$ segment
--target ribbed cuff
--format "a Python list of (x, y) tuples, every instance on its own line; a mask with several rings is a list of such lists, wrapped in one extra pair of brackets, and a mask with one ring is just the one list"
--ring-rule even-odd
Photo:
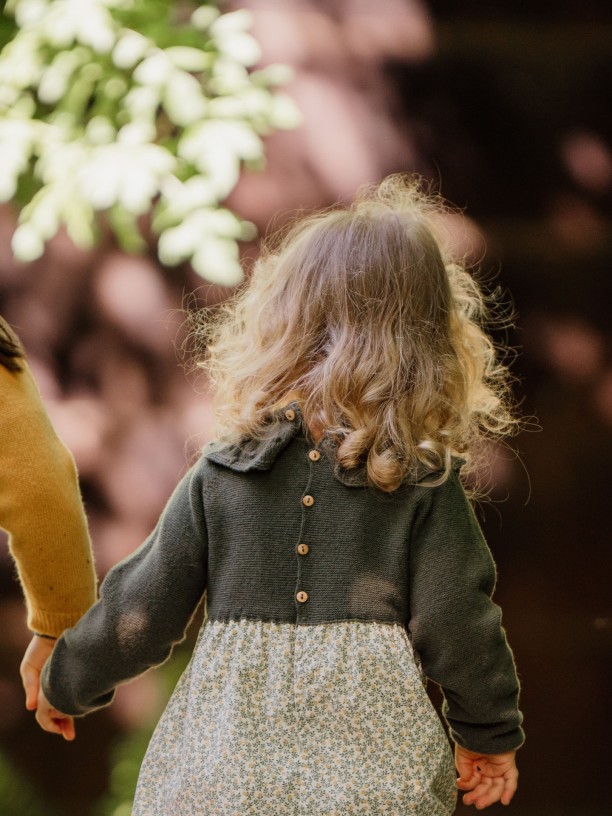
[(63, 631), (74, 626), (77, 622), (85, 613), (90, 607), (86, 606), (81, 609), (70, 612), (57, 613), (38, 609), (30, 609), (28, 614), (27, 625), (32, 632), (40, 636), (56, 638), (60, 636)]
[(449, 726), (450, 733), (453, 741), (463, 748), (474, 753), (490, 755), (506, 753), (517, 750), (522, 746), (525, 740), (525, 735), (523, 729), (519, 727), (503, 734), (490, 734), (483, 733), (483, 728), (477, 727), (469, 730), (463, 727), (461, 735), (453, 727)]

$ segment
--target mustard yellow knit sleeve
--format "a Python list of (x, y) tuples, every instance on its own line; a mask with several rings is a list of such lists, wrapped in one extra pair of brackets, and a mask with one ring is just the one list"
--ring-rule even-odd
[(11, 372), (0, 364), (0, 526), (9, 533), (9, 548), (16, 562), (28, 609), (27, 625), (33, 632), (56, 636), (74, 624), (96, 600), (96, 581), (90, 540), (73, 457), (54, 431), (31, 373), (24, 363), (22, 372)]

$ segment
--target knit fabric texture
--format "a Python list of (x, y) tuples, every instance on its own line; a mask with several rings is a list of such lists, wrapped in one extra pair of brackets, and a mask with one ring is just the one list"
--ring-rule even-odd
[[(496, 578), (494, 562), (456, 471), (439, 487), (405, 484), (390, 494), (368, 487), (363, 472), (345, 472), (339, 467), (328, 439), (316, 446), (302, 420), (298, 403), (292, 403), (287, 413), (278, 413), (267, 439), (232, 445), (212, 443), (177, 487), (153, 533), (137, 551), (111, 571), (102, 585), (100, 601), (60, 640), (43, 674), (43, 687), (51, 703), (64, 713), (78, 715), (110, 702), (116, 685), (165, 660), (184, 632), (202, 594), (206, 591), (209, 621), (255, 620), (308, 625), (351, 620), (401, 623), (406, 629), (426, 675), (443, 688), (445, 714), (453, 739), (470, 750), (496, 754), (519, 747), (523, 740), (518, 702), (519, 685), (513, 659), (501, 622), (501, 609), (491, 600)], [(299, 545), (307, 544), (307, 554), (300, 554)]]
[(74, 625), (96, 600), (96, 579), (85, 513), (79, 490), (76, 467), (72, 456), (55, 432), (45, 409), (37, 386), (27, 365), (23, 364), (23, 371), (13, 373), (0, 365), (0, 525), (9, 535), (9, 547), (16, 563), (28, 610), (27, 625), (32, 631), (56, 637), (65, 629)]

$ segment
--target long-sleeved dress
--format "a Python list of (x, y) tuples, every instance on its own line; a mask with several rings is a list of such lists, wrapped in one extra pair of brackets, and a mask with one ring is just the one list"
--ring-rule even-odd
[(106, 576), (97, 605), (59, 641), (42, 677), (48, 700), (63, 713), (78, 715), (110, 702), (115, 685), (164, 660), (183, 633), (204, 591), (208, 610), (192, 657), (154, 733), (141, 770), (132, 816), (406, 816), (444, 816), (453, 812), (456, 800), (455, 775), (449, 741), (424, 689), (424, 676), (442, 685), (445, 715), (453, 740), (476, 752), (499, 753), (519, 747), (523, 740), (516, 668), (502, 628), (500, 609), (491, 601), (496, 569), (455, 470), (441, 487), (403, 485), (390, 495), (367, 486), (363, 470), (342, 470), (329, 439), (314, 444), (295, 401), (277, 414), (266, 439), (232, 445), (212, 443), (176, 489), (150, 539)]

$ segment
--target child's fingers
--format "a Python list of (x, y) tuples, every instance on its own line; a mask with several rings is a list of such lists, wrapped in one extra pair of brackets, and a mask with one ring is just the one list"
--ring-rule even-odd
[[(487, 807), (498, 801), (505, 805), (509, 805), (517, 788), (518, 780), (518, 771), (506, 778), (500, 777), (489, 779), (484, 779), (481, 784), (470, 793), (466, 794), (463, 798), (464, 804), (468, 805), (472, 804), (479, 810)], [(486, 787), (488, 781), (490, 786)]]
[(58, 714), (51, 709), (44, 709), (39, 706), (36, 712), (35, 718), (42, 729), (51, 733), (61, 734), (62, 732), (59, 722), (51, 715)]
[(502, 778), (497, 778), (492, 780), (488, 790), (478, 797), (474, 802), (475, 807), (480, 810), (485, 808), (500, 800), (504, 786), (504, 782)]
[(43, 707), (39, 706), (36, 713), (36, 719), (43, 730), (63, 736), (66, 740), (70, 741), (74, 740), (76, 735), (74, 722), (73, 718), (62, 714), (51, 707)]
[(491, 779), (487, 778), (483, 778), (476, 786), (474, 789), (464, 795), (462, 800), (465, 805), (470, 805), (475, 804), (490, 791), (492, 783)]
[(74, 720), (70, 717), (63, 717), (60, 719), (58, 717), (56, 721), (60, 728), (60, 733), (64, 739), (71, 743), (76, 736), (76, 732), (74, 728)]
[(482, 778), (481, 774), (475, 770), (469, 776), (464, 773), (457, 779), (457, 786), (460, 790), (469, 791), (473, 790), (479, 783)]
[[(500, 801), (502, 804), (509, 805), (518, 787), (518, 770), (515, 765), (501, 774), (500, 769), (490, 764), (483, 767), (483, 777), (492, 779), (495, 784), (495, 789), (499, 794), (495, 801)], [(488, 806), (491, 802), (487, 802), (484, 806)]]
[(457, 781), (457, 787), (461, 790), (471, 790), (480, 782), (481, 775), (477, 765), (478, 755), (467, 751), (456, 745), (455, 752), (455, 762), (459, 777)]
[(504, 788), (500, 800), (502, 804), (509, 805), (518, 787), (518, 769), (513, 769), (505, 780)]

